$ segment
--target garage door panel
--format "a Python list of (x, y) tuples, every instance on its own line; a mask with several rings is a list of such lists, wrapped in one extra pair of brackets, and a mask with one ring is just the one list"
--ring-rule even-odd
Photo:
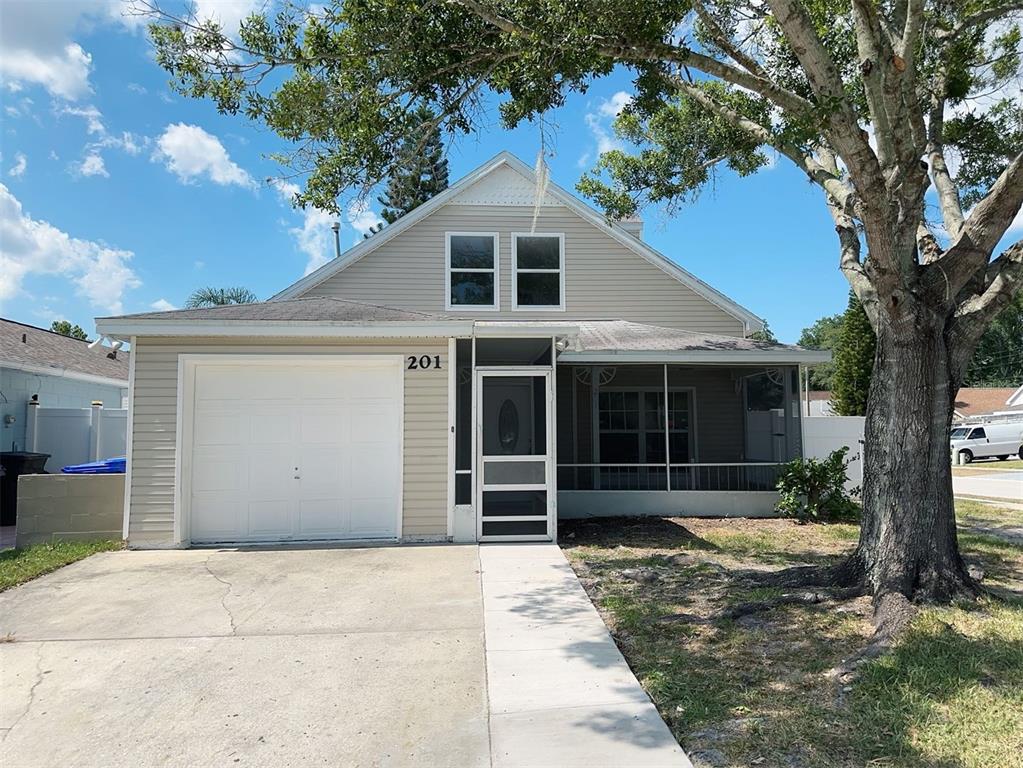
[(241, 504), (234, 495), (225, 493), (205, 493), (192, 496), (192, 539), (228, 540), (237, 533), (242, 522)]
[(298, 528), (296, 535), (307, 537), (335, 536), (338, 530), (350, 530), (347, 512), (343, 500), (336, 498), (330, 499), (324, 499), (300, 500), (298, 514)]
[(294, 412), (278, 406), (272, 409), (261, 409), (257, 412), (250, 411), (248, 415), (250, 422), (248, 429), (250, 435), (249, 442), (259, 445), (280, 445), (291, 444), (294, 440), (295, 435)]
[(270, 537), (279, 538), (292, 536), (291, 510), (292, 502), (286, 499), (280, 500), (269, 500), (249, 501), (248, 506), (248, 534), (253, 538)]
[(392, 495), (372, 498), (362, 499), (353, 498), (350, 503), (351, 514), (350, 531), (353, 536), (368, 538), (393, 536), (396, 522), (396, 498)]
[(347, 426), (349, 405), (342, 403), (338, 403), (336, 395), (329, 403), (319, 407), (305, 404), (301, 407), (299, 415), (299, 445), (306, 445), (312, 443), (322, 443), (335, 444), (347, 439), (348, 430)]
[(353, 400), (352, 431), (352, 438), (357, 441), (365, 441), (386, 440), (397, 430), (398, 422), (398, 415), (393, 406), (393, 400), (378, 398), (358, 398)]
[(234, 413), (212, 412), (206, 413), (198, 412), (194, 432), (194, 444), (197, 448), (206, 446), (235, 445), (245, 442), (248, 436), (248, 420), (242, 412)]
[(401, 389), (402, 368), (395, 363), (366, 365), (363, 361), (345, 362), (289, 361), (285, 364), (197, 366), (194, 387), (190, 534), (193, 541), (271, 541), (301, 539), (396, 538), (400, 493)]
[(192, 460), (194, 466), (192, 484), (193, 493), (228, 492), (238, 492), (241, 488), (241, 480), (243, 473), (242, 461), (238, 458), (222, 457), (220, 453), (196, 450), (193, 454)]

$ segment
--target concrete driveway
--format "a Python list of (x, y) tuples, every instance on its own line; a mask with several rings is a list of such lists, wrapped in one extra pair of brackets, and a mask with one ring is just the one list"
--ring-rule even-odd
[(482, 599), (476, 546), (355, 549), (123, 552), (100, 554), (0, 595), (0, 638), (14, 637), (0, 648), (0, 766), (132, 766), (489, 766)]

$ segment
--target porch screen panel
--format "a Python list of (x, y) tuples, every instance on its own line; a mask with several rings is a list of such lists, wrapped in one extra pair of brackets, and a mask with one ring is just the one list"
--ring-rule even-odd
[(472, 503), (472, 492), (473, 486), (471, 470), (472, 464), (472, 340), (456, 340), (456, 393), (455, 416), (455, 452), (456, 456), (455, 493), (455, 503), (460, 505)]

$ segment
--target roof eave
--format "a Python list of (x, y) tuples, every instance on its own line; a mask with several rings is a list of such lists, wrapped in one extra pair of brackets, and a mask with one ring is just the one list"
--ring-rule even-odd
[(94, 384), (124, 388), (128, 386), (127, 378), (122, 379), (114, 377), (109, 377), (78, 371), (72, 369), (4, 360), (3, 367), (37, 375), (46, 375)]
[(471, 320), (401, 321), (372, 321), (350, 322), (315, 320), (236, 320), (214, 319), (137, 319), (101, 318), (96, 321), (97, 332), (108, 337), (126, 339), (132, 336), (191, 336), (243, 337), (247, 336), (266, 337), (405, 338), (470, 337), (474, 326)]
[(651, 351), (589, 350), (579, 352), (564, 352), (559, 357), (559, 362), (570, 363), (688, 363), (713, 364), (757, 364), (772, 365), (793, 364), (810, 365), (831, 361), (831, 353), (827, 351), (782, 349), (783, 350), (673, 350)]

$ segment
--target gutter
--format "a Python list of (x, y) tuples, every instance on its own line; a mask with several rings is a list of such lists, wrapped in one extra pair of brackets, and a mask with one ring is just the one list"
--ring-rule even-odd
[(207, 320), (166, 320), (160, 319), (98, 318), (96, 322), (97, 333), (112, 338), (127, 339), (131, 336), (148, 337), (174, 336), (191, 337), (278, 337), (301, 338), (470, 338), (473, 333), (473, 321), (400, 322), (367, 322), (305, 321)]
[(745, 364), (783, 364), (790, 363), (813, 364), (831, 361), (831, 353), (825, 350), (785, 349), (776, 351), (764, 350), (734, 350), (730, 351), (702, 350), (626, 351), (607, 350), (603, 351), (564, 352), (559, 357), (559, 362), (570, 363), (663, 363), (668, 362), (714, 364), (740, 363)]
[(3, 361), (0, 367), (7, 368), (37, 375), (46, 375), (51, 376), (124, 389), (128, 388), (129, 382), (125, 380), (85, 373), (65, 368), (51, 367), (17, 362)]

